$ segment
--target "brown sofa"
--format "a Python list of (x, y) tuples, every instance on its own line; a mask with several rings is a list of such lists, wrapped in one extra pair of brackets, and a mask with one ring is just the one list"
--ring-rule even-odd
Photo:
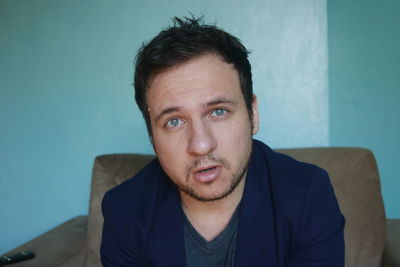
[[(329, 172), (341, 209), (346, 218), (345, 238), (346, 246), (346, 267), (400, 267), (400, 219), (386, 219), (381, 195), (379, 175), (374, 156), (369, 150), (357, 148), (307, 148), (305, 149), (283, 149), (279, 151), (302, 161), (313, 163), (325, 169)], [(76, 217), (31, 241), (9, 252), (32, 250), (38, 255), (34, 259), (12, 265), (16, 267), (27, 266), (101, 266), (99, 258), (99, 251), (103, 219), (101, 214), (100, 205), (104, 192), (115, 186), (133, 175), (155, 156), (149, 155), (127, 154), (102, 155), (95, 159), (93, 172), (89, 215)]]

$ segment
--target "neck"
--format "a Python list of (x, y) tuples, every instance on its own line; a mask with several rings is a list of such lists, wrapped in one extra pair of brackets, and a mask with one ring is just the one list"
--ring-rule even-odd
[(187, 195), (186, 193), (180, 192), (183, 210), (191, 223), (194, 227), (206, 240), (210, 241), (220, 233), (225, 228), (242, 198), (243, 194), (246, 176), (245, 176), (232, 193), (225, 197), (219, 200), (206, 202), (197, 200)]

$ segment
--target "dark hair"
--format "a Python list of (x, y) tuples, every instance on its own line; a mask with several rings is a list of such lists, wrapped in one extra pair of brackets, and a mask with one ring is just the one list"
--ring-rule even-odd
[(233, 64), (239, 75), (240, 82), (242, 93), (244, 97), (250, 118), (252, 117), (252, 102), (253, 96), (251, 66), (248, 60), (248, 50), (241, 43), (239, 39), (213, 25), (204, 24), (203, 17), (197, 18), (191, 18), (185, 17), (182, 19), (175, 17), (173, 19), (173, 26), (167, 28), (162, 31), (147, 44), (143, 44), (136, 57), (136, 61), (134, 78), (135, 96), (135, 100), (145, 119), (149, 134), (151, 138), (151, 126), (146, 98), (146, 91), (149, 81), (156, 73), (185, 62), (196, 57), (209, 53), (214, 53), (219, 56), (227, 63)]

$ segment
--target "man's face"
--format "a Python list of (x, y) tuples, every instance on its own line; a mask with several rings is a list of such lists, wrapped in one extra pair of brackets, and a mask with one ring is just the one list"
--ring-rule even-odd
[(230, 194), (245, 175), (252, 145), (252, 135), (258, 130), (258, 116), (256, 98), (253, 102), (253, 117), (251, 122), (244, 98), (241, 91), (239, 77), (232, 64), (228, 64), (213, 54), (206, 54), (157, 74), (151, 79), (146, 96), (151, 124), (153, 142), (156, 153), (165, 172), (181, 191), (198, 200), (207, 201), (220, 199)]

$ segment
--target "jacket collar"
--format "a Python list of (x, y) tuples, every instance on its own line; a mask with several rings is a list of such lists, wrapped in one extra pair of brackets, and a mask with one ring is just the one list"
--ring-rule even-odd
[(254, 141), (252, 154), (248, 169), (245, 188), (241, 203), (239, 217), (238, 234), (236, 248), (235, 266), (275, 266), (276, 260), (276, 254), (271, 252), (276, 251), (275, 235), (274, 210), (271, 191), (269, 173), (267, 161), (267, 154), (270, 150), (270, 148), (258, 141)]
[(186, 266), (183, 230), (183, 214), (179, 192), (175, 185), (171, 182), (165, 173), (161, 171), (160, 183), (158, 187), (158, 196), (156, 210), (154, 216), (153, 225), (149, 250), (151, 255), (148, 263), (144, 266)]

